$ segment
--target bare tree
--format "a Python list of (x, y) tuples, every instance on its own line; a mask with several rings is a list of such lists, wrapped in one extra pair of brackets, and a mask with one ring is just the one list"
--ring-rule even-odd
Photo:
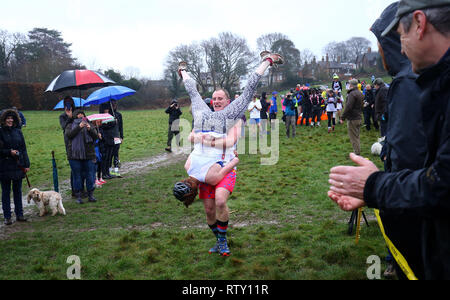
[(19, 45), (25, 42), (26, 38), (23, 34), (17, 33), (10, 33), (5, 30), (0, 30), (0, 78), (11, 79), (11, 62), (13, 58), (15, 51)]
[(210, 40), (202, 41), (201, 45), (204, 51), (205, 60), (209, 73), (210, 73), (214, 90), (216, 90), (218, 86), (219, 78), (218, 76), (223, 73), (223, 68), (222, 53), (220, 48), (218, 38), (211, 38)]
[(315, 55), (314, 54), (310, 49), (307, 48), (300, 51), (300, 61), (302, 66), (306, 64), (311, 63)]
[(273, 44), (279, 40), (284, 39), (289, 39), (287, 36), (281, 33), (271, 33), (263, 35), (257, 39), (257, 45), (258, 51), (270, 51), (272, 48)]
[(345, 42), (348, 50), (350, 54), (349, 53), (349, 58), (352, 62), (356, 62), (357, 57), (365, 53), (370, 46), (371, 48), (371, 43), (368, 39), (361, 37), (354, 37)]
[(218, 48), (220, 51), (222, 58), (222, 72), (219, 81), (220, 86), (230, 91), (234, 91), (234, 87), (239, 87), (240, 77), (247, 74), (249, 68), (255, 61), (255, 55), (249, 49), (246, 39), (228, 32), (219, 33), (218, 42)]
[(173, 73), (177, 74), (177, 71), (179, 62), (183, 61), (187, 62), (189, 67), (188, 71), (192, 74), (193, 79), (199, 84), (203, 92), (207, 91), (205, 85), (202, 80), (202, 74), (204, 71), (205, 67), (204, 63), (203, 50), (201, 46), (195, 43), (190, 45), (180, 45), (170, 52), (166, 60), (165, 77), (170, 80), (174, 80)]

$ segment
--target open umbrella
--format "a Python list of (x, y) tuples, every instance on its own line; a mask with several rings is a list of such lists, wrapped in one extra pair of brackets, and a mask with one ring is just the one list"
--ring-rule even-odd
[(86, 105), (99, 105), (107, 102), (113, 100), (119, 100), (127, 96), (135, 94), (136, 92), (135, 90), (122, 86), (110, 86), (98, 90), (92, 93), (86, 100)]
[[(85, 106), (86, 100), (81, 98), (73, 97), (74, 102), (76, 107), (89, 107), (90, 105)], [(64, 99), (60, 101), (53, 109), (54, 110), (60, 109), (64, 109)]]
[(80, 99), (81, 97), (81, 90), (95, 87), (104, 86), (115, 84), (113, 80), (98, 72), (89, 70), (69, 70), (63, 72), (52, 81), (48, 87), (45, 92), (60, 92), (71, 89), (78, 89), (80, 92)]
[(114, 121), (114, 117), (112, 115), (108, 114), (95, 114), (87, 117), (90, 122), (96, 121), (101, 119), (102, 123), (108, 123)]

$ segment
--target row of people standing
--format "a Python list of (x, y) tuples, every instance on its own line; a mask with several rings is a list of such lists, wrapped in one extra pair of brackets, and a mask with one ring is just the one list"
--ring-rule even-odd
[(72, 196), (76, 198), (78, 204), (83, 204), (83, 194), (85, 188), (89, 202), (95, 202), (96, 200), (93, 194), (96, 186), (105, 183), (104, 179), (111, 179), (119, 175), (112, 175), (110, 169), (114, 159), (114, 167), (117, 171), (120, 163), (119, 156), (120, 145), (123, 140), (123, 126), (122, 115), (117, 110), (117, 104), (114, 100), (110, 103), (100, 105), (99, 113), (109, 113), (115, 117), (114, 121), (106, 124), (97, 123), (95, 125), (88, 120), (84, 111), (79, 109), (75, 109), (74, 100), (68, 95), (64, 100), (64, 104), (65, 112), (60, 115), (60, 125), (63, 131), (67, 157), (71, 168), (71, 178)]

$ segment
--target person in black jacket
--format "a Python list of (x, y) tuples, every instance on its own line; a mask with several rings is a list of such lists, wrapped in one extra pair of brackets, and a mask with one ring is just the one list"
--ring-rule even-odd
[[(70, 96), (66, 96), (63, 101), (64, 101), (64, 112), (59, 116), (59, 120), (60, 126), (63, 132), (64, 140), (66, 151), (66, 156), (68, 152), (67, 146), (68, 147), (69, 140), (65, 134), (65, 130), (68, 124), (72, 122), (73, 122), (72, 115), (73, 117), (73, 112), (75, 109), (75, 103), (72, 97)], [(76, 195), (75, 191), (73, 187), (73, 173), (71, 172), (70, 178), (70, 182), (72, 194), (72, 197), (76, 197)], [(85, 178), (83, 178), (82, 183), (82, 190), (83, 190), (82, 194), (84, 194), (85, 186)]]
[[(112, 163), (113, 155), (115, 148), (115, 138), (119, 138), (119, 131), (117, 119), (112, 122), (101, 124), (101, 128), (103, 133), (103, 137), (104, 153), (102, 153), (102, 175), (105, 180), (112, 179), (118, 177), (111, 174), (110, 170)], [(112, 105), (108, 102), (100, 105), (99, 113), (108, 113), (112, 112), (110, 107)]]
[(309, 126), (309, 119), (311, 118), (312, 110), (312, 105), (310, 99), (310, 93), (308, 90), (304, 90), (302, 94), (302, 100), (301, 104), (302, 108), (302, 116), (300, 124), (300, 126), (302, 126), (304, 122), (304, 120), (306, 120), (305, 125), (308, 126)]
[(372, 122), (376, 130), (379, 130), (379, 126), (377, 120), (375, 119), (374, 108), (375, 102), (375, 98), (371, 85), (367, 84), (369, 85), (366, 85), (366, 91), (364, 101), (364, 110), (363, 108), (364, 118), (367, 132), (368, 131), (370, 131)]
[[(418, 241), (420, 261), (424, 269), (422, 279), (450, 279), (450, 127), (450, 54), (450, 19), (450, 5), (448, 1), (411, 1), (401, 0), (395, 19), (381, 35), (388, 37), (394, 27), (398, 26), (397, 31), (401, 38), (402, 50), (411, 61), (413, 71), (419, 75), (416, 82), (421, 90), (420, 99), (420, 113), (426, 142), (424, 163), (417, 169), (403, 169), (396, 172), (379, 172), (375, 165), (361, 157), (351, 156), (352, 160), (357, 163), (359, 167), (341, 167), (333, 168), (330, 175), (331, 189), (328, 196), (344, 210), (352, 210), (366, 205), (391, 214), (413, 216), (419, 219), (419, 230), (409, 229)], [(410, 146), (413, 152), (421, 151)]]
[(180, 142), (179, 129), (179, 118), (182, 114), (182, 112), (180, 108), (176, 99), (173, 99), (171, 105), (165, 110), (166, 114), (169, 114), (169, 121), (168, 136), (167, 147), (164, 149), (169, 152), (172, 152), (172, 141), (175, 134), (177, 146), (178, 144), (178, 147)]
[(386, 137), (386, 131), (387, 121), (388, 115), (386, 110), (387, 106), (387, 100), (388, 88), (384, 82), (381, 78), (377, 78), (374, 82), (374, 86), (376, 90), (375, 93), (375, 118), (377, 122), (379, 122), (380, 133), (381, 137)]
[(20, 222), (26, 221), (23, 214), (22, 193), (22, 181), (26, 174), (30, 169), (30, 162), (27, 153), (26, 143), (22, 132), (19, 128), (21, 123), (19, 114), (15, 110), (9, 109), (5, 109), (0, 116), (0, 178), (2, 190), (2, 207), (6, 226), (12, 224), (11, 217), (10, 194), (12, 185), (13, 191), (16, 220)]
[(311, 95), (310, 99), (312, 107), (312, 118), (311, 125), (312, 127), (317, 126), (315, 127), (320, 127), (321, 115), (321, 109), (322, 111), (321, 102), (321, 97), (316, 89), (313, 89), (312, 95)]
[(119, 157), (120, 146), (122, 145), (124, 137), (123, 130), (123, 118), (121, 113), (117, 110), (118, 106), (118, 104), (117, 100), (111, 100), (111, 103), (109, 113), (115, 117), (117, 125), (118, 132), (118, 136), (115, 137), (115, 143), (113, 152), (112, 157), (112, 164), (114, 168), (111, 172), (111, 176), (121, 177), (120, 172), (119, 174), (120, 162), (120, 155)]
[(95, 184), (96, 163), (95, 142), (98, 137), (98, 133), (95, 127), (86, 117), (84, 111), (80, 110), (75, 110), (72, 116), (73, 122), (67, 124), (65, 131), (69, 141), (67, 157), (73, 173), (74, 188), (77, 198), (76, 202), (83, 205), (82, 196), (82, 180), (85, 179), (89, 202), (97, 202), (94, 196)]
[(267, 100), (267, 94), (266, 92), (262, 92), (261, 100), (260, 100), (262, 108), (260, 112), (261, 124), (261, 133), (262, 135), (269, 134), (268, 130), (268, 109), (269, 111), (270, 104)]

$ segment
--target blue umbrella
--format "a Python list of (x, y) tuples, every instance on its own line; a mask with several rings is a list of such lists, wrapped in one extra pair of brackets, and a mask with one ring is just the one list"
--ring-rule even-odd
[(112, 100), (119, 100), (125, 97), (135, 94), (136, 92), (135, 90), (122, 86), (110, 86), (98, 90), (92, 93), (87, 99), (85, 105), (99, 105), (108, 102)]
[[(73, 98), (76, 107), (89, 107), (91, 105), (86, 105), (86, 103), (87, 101), (81, 98), (73, 97), (72, 100)], [(52, 109), (55, 110), (60, 109), (64, 109), (64, 100), (62, 100)], [(81, 103), (81, 106), (80, 105)]]

